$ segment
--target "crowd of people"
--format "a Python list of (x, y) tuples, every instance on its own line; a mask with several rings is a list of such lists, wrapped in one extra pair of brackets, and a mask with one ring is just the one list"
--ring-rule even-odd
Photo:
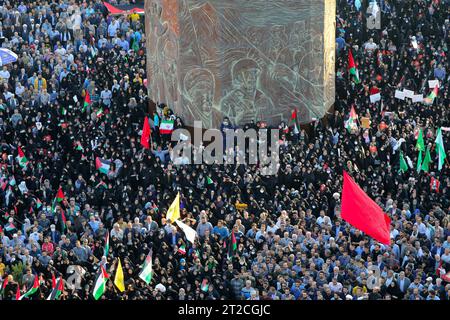
[[(367, 1), (360, 7), (352, 0), (337, 0), (336, 35), (336, 101), (333, 112), (297, 132), (290, 123), (280, 123), (280, 164), (277, 175), (265, 176), (257, 165), (177, 165), (173, 163), (172, 145), (167, 136), (159, 133), (158, 126), (165, 117), (175, 117), (169, 106), (161, 105), (151, 115), (147, 93), (144, 25), (142, 15), (111, 16), (100, 0), (0, 1), (0, 45), (17, 53), (19, 61), (2, 67), (0, 81), (1, 189), (0, 272), (1, 300), (13, 300), (33, 288), (35, 276), (40, 280), (38, 290), (24, 299), (45, 300), (51, 294), (54, 279), (63, 279), (64, 287), (60, 300), (93, 300), (94, 285), (102, 267), (111, 275), (101, 300), (211, 300), (228, 299), (263, 300), (450, 300), (450, 282), (446, 274), (450, 269), (450, 166), (447, 160), (439, 171), (434, 143), (438, 127), (449, 128), (450, 112), (448, 62), (449, 31), (448, 0), (380, 1), (382, 29), (367, 29), (364, 9)], [(347, 171), (365, 191), (391, 217), (391, 245), (383, 245), (345, 222), (340, 214), (343, 169)], [(428, 80), (440, 80), (438, 96), (431, 105), (393, 98), (397, 88), (429, 93)], [(181, 229), (166, 219), (167, 210), (179, 191), (181, 198), (181, 221), (196, 230), (198, 237), (192, 244)], [(415, 169), (418, 156), (416, 143), (420, 128), (433, 159), (427, 171)], [(139, 144), (144, 116), (150, 116), (152, 128), (152, 146), (148, 151)], [(149, 285), (139, 277), (146, 258), (151, 251), (153, 276)], [(353, 51), (361, 82), (355, 83), (348, 71), (348, 49)], [(123, 267), (125, 290), (121, 291), (112, 283), (119, 259)], [(348, 131), (345, 124), (352, 105), (361, 120), (356, 129)], [(107, 174), (97, 169), (96, 158), (110, 161)], [(401, 153), (406, 157), (410, 169), (399, 171)], [(383, 101), (371, 104), (369, 95), (380, 91)], [(442, 130), (445, 150), (449, 150), (450, 131)], [(55, 200), (59, 189), (63, 190), (64, 198)], [(232, 239), (236, 239), (236, 250), (230, 250)], [(175, 127), (183, 127), (182, 119), (177, 119)], [(109, 250), (104, 249), (109, 237)], [(259, 128), (256, 123), (246, 126)]]

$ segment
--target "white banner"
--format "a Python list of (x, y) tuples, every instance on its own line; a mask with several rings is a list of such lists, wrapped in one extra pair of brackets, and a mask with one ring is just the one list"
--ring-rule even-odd
[(375, 94), (370, 96), (370, 102), (373, 103), (374, 103), (381, 100), (381, 94), (379, 93)]
[(402, 100), (405, 100), (405, 93), (403, 91), (397, 90), (395, 92), (395, 98)]

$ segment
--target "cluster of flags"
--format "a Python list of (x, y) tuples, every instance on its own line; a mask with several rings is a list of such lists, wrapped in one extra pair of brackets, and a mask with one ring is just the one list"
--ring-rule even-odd
[[(40, 285), (38, 276), (34, 274), (34, 278), (32, 287), (27, 291), (23, 294), (21, 294), (20, 285), (17, 285), (17, 287), (15, 297), (16, 300), (23, 300), (24, 298), (28, 298), (35, 294), (39, 289)], [(6, 287), (9, 282), (8, 277), (6, 277), (3, 283), (0, 293), (3, 296)], [(54, 299), (46, 299), (49, 300), (53, 300), (58, 299), (59, 295)], [(52, 296), (53, 290), (52, 292), (49, 297)], [(61, 292), (62, 294), (63, 288), (63, 287), (62, 287)], [(61, 280), (62, 282), (62, 277)]]
[[(419, 174), (422, 170), (425, 172), (429, 172), (430, 168), (429, 166), (432, 161), (431, 154), (430, 146), (426, 147), (425, 148), (425, 144), (423, 134), (423, 130), (419, 128), (417, 139), (416, 146), (415, 146), (419, 153), (416, 168), (416, 170)], [(446, 156), (442, 133), (442, 128), (438, 128), (435, 141), (435, 150), (437, 154), (438, 159), (437, 170), (441, 171), (443, 167), (445, 162)], [(408, 171), (408, 165), (404, 157), (402, 152), (400, 152), (400, 167), (399, 171), (404, 173)], [(425, 152), (425, 157), (423, 157), (423, 152)]]

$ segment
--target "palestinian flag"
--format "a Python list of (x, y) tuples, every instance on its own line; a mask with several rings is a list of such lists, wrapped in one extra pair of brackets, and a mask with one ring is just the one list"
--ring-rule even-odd
[(185, 255), (186, 254), (186, 250), (185, 245), (181, 245), (178, 249), (178, 253), (183, 254), (181, 255)]
[(109, 172), (110, 168), (110, 162), (102, 159), (98, 157), (96, 157), (96, 169), (100, 171), (102, 173), (106, 174)]
[(147, 256), (144, 263), (142, 271), (139, 275), (139, 279), (140, 278), (146, 282), (148, 284), (151, 282), (152, 278), (152, 249), (149, 254)]
[(86, 108), (92, 103), (90, 95), (88, 90), (86, 88), (86, 93), (84, 102), (82, 110), (82, 112), (85, 112)]
[(42, 205), (42, 203), (40, 199), (36, 198), (36, 207), (39, 209)]
[(8, 276), (6, 276), (3, 282), (2, 287), (0, 291), (0, 296), (2, 296), (3, 297), (5, 289), (9, 281), (8, 278)]
[(93, 294), (93, 295), (96, 301), (97, 300), (103, 295), (106, 290), (106, 283), (109, 277), (104, 268), (102, 265), (100, 265), (101, 269), (100, 275), (98, 277), (95, 284)]
[(351, 130), (358, 127), (357, 123), (358, 117), (355, 110), (353, 105), (352, 105), (349, 117), (347, 121), (345, 122), (345, 126), (348, 131), (351, 132)]
[(96, 117), (99, 118), (105, 113), (103, 113), (103, 109), (102, 107), (100, 108), (96, 111)]
[(63, 191), (61, 187), (59, 187), (56, 197), (57, 202), (60, 202), (64, 200), (65, 196)]
[(204, 279), (203, 280), (201, 284), (201, 289), (203, 292), (207, 292), (209, 288), (209, 284), (207, 279), (206, 278)]
[(359, 72), (353, 58), (352, 50), (350, 49), (349, 48), (348, 61), (348, 68), (349, 72), (352, 76), (353, 80), (355, 83), (355, 84), (359, 84), (361, 82), (359, 76)]
[(52, 275), (54, 281), (54, 285), (52, 285), (52, 290), (50, 294), (47, 298), (46, 300), (58, 300), (64, 289), (64, 284), (63, 279), (61, 276), (56, 284), (56, 280), (54, 279), (54, 275)]
[(84, 152), (84, 149), (81, 144), (80, 141), (77, 141), (76, 146), (76, 150)]
[(24, 295), (20, 296), (19, 300), (21, 300), (25, 297), (29, 297), (38, 291), (39, 287), (39, 281), (38, 276), (35, 275), (34, 280), (34, 282), (32, 288), (25, 293)]
[(108, 188), (106, 183), (102, 180), (95, 186), (96, 189), (102, 187), (106, 189)]
[(109, 238), (109, 232), (106, 233), (105, 245), (104, 250), (104, 254), (103, 254), (106, 258), (108, 255), (110, 247)]
[(160, 125), (160, 129), (159, 129), (161, 134), (171, 134), (174, 128), (174, 120), (162, 120), (161, 124)]
[(8, 223), (5, 227), (5, 231), (9, 232), (13, 232), (14, 230), (18, 230), (17, 229), (13, 223)]
[(427, 104), (433, 104), (433, 103), (435, 99), (438, 95), (439, 90), (439, 86), (437, 84), (434, 89), (430, 94), (429, 96), (424, 99), (424, 102)]
[(227, 257), (229, 259), (231, 259), (236, 251), (237, 251), (237, 243), (234, 232), (232, 232), (231, 235), (231, 242), (228, 248), (228, 252)]
[(436, 151), (438, 154), (438, 169), (439, 171), (442, 170), (446, 156), (443, 139), (442, 132), (442, 128), (439, 128), (437, 132), (436, 140), (435, 141), (436, 147)]
[(29, 161), (28, 160), (25, 155), (20, 146), (18, 148), (18, 156), (16, 158), (20, 166), (20, 167), (25, 168), (27, 167)]

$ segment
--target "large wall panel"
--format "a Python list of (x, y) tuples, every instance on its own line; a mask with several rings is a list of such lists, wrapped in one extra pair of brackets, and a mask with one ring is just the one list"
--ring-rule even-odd
[(263, 120), (276, 125), (282, 120), (289, 120), (293, 108), (299, 109), (299, 122), (308, 123), (312, 117), (321, 118), (334, 101), (335, 17), (335, 0), (209, 0), (146, 0), (146, 22), (149, 95), (156, 102), (164, 102), (180, 114), (188, 125), (192, 125), (194, 120), (201, 120), (206, 128), (217, 127), (226, 115), (237, 125), (253, 120)]

